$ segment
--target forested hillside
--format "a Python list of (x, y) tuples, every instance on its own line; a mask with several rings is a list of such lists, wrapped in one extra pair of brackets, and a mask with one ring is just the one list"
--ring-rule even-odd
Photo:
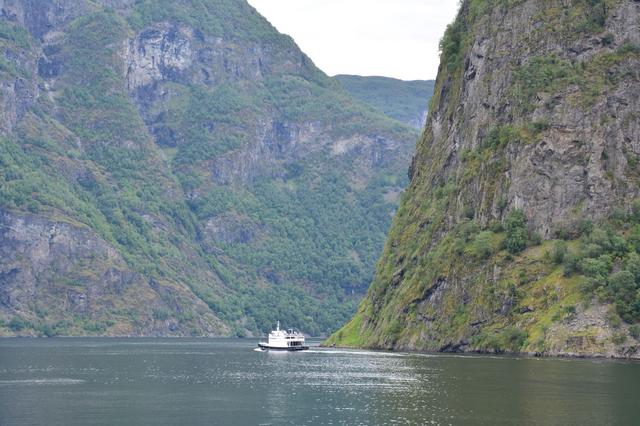
[(429, 101), (433, 93), (435, 81), (431, 80), (424, 80), (406, 81), (385, 77), (368, 77), (349, 75), (336, 75), (335, 77), (349, 94), (355, 98), (364, 102), (382, 112), (387, 116), (421, 130), (425, 123)]
[(115, 1), (111, 0), (6, 0), (1, 4), (0, 35), (0, 334), (43, 335), (252, 335), (271, 328), (277, 319), (313, 335), (327, 332), (348, 318), (367, 287), (406, 176), (406, 170), (418, 132), (349, 97), (336, 82), (322, 73), (288, 36), (280, 34), (244, 0)]

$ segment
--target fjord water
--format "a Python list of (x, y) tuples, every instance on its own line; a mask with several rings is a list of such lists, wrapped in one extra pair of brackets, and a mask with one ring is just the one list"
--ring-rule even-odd
[(313, 348), (303, 353), (255, 352), (256, 340), (230, 339), (0, 339), (0, 425), (232, 425), (307, 424), (348, 425), (443, 424), (596, 425), (637, 424), (640, 414), (637, 392), (640, 381), (640, 364), (631, 362), (410, 354)]

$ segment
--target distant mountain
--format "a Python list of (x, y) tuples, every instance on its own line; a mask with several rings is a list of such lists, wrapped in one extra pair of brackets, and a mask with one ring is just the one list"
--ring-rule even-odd
[(392, 118), (418, 129), (422, 129), (426, 119), (428, 104), (434, 90), (435, 80), (426, 80), (406, 81), (385, 77), (368, 77), (349, 75), (336, 75), (335, 78), (351, 96), (368, 104)]
[(456, 21), (448, 27), (441, 43), (441, 63), (427, 123), (410, 170), (411, 180), (395, 217), (374, 280), (355, 317), (329, 341), (340, 345), (436, 351), (522, 352), (543, 355), (627, 357), (640, 358), (640, 30), (640, 2), (625, 0), (538, 1), (464, 0)]
[(253, 335), (269, 330), (276, 320), (314, 335), (325, 333), (347, 319), (366, 290), (401, 191), (418, 132), (349, 97), (332, 78), (322, 73), (289, 37), (279, 33), (244, 0), (9, 0), (1, 3), (0, 36), (0, 335)]

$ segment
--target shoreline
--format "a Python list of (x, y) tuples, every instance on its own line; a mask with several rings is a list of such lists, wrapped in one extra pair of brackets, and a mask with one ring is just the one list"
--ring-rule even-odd
[[(635, 356), (628, 356), (610, 355), (598, 353), (594, 354), (556, 353), (551, 354), (538, 352), (482, 351), (439, 351), (417, 350), (404, 348), (400, 349), (373, 347), (362, 347), (331, 345), (326, 345), (322, 344), (310, 346), (313, 348), (327, 350), (335, 349), (361, 351), (369, 351), (385, 353), (410, 354), (417, 354), (439, 356), (445, 355), (456, 356), (474, 356), (481, 357), (485, 356), (502, 357), (519, 357), (537, 359), (596, 360), (627, 361), (640, 362), (640, 352)], [(112, 336), (33, 336), (23, 335), (21, 336), (0, 336), (0, 342), (12, 340), (71, 340), (94, 339), (117, 340), (115, 339), (130, 340), (138, 339), (145, 340), (157, 339), (176, 340), (230, 340), (245, 341), (254, 340), (259, 341), (262, 337), (205, 336), (138, 336), (134, 335)], [(309, 339), (320, 340), (326, 339), (326, 337), (309, 337)]]
[(435, 351), (387, 348), (363, 347), (341, 346), (330, 346), (320, 345), (319, 347), (325, 349), (339, 349), (362, 350), (396, 353), (433, 355), (470, 356), (476, 356), (480, 357), (484, 356), (503, 357), (519, 357), (535, 359), (593, 360), (627, 361), (640, 362), (640, 353), (636, 356), (621, 356), (601, 354), (590, 354), (558, 353), (548, 354), (537, 352), (517, 352), (503, 351), (499, 352), (481, 351)]

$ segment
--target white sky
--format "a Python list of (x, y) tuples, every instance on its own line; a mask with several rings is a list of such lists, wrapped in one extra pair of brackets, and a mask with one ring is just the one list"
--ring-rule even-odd
[(292, 36), (304, 52), (324, 71), (330, 75), (341, 74), (378, 75), (410, 80), (435, 78), (439, 62), (438, 43), (448, 23), (452, 22), (458, 9), (458, 0), (247, 0), (281, 32)]

